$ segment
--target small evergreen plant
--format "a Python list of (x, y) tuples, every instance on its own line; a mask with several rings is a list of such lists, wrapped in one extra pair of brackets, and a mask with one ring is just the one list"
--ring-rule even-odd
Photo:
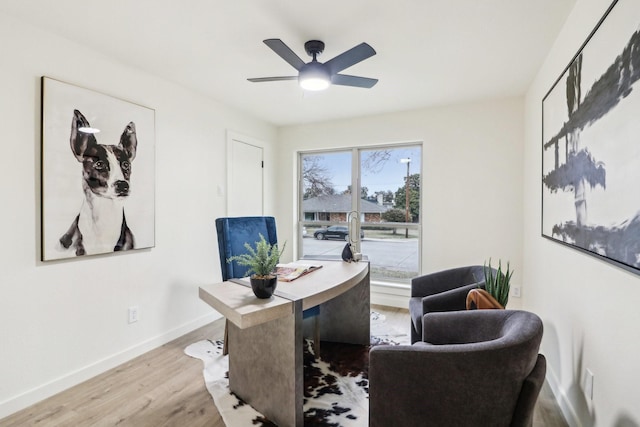
[(506, 307), (509, 298), (510, 286), (510, 281), (514, 270), (510, 271), (509, 262), (507, 262), (507, 267), (505, 272), (503, 273), (501, 266), (501, 261), (499, 260), (498, 268), (494, 275), (491, 266), (491, 259), (489, 263), (484, 265), (485, 286), (485, 290), (499, 302), (504, 307)]
[(257, 278), (264, 278), (272, 275), (286, 246), (286, 241), (283, 247), (280, 251), (277, 244), (272, 245), (267, 242), (262, 234), (259, 233), (260, 241), (256, 242), (255, 250), (248, 242), (243, 245), (247, 249), (248, 253), (233, 256), (227, 259), (228, 264), (235, 261), (240, 265), (250, 267), (246, 274), (247, 276), (254, 273)]

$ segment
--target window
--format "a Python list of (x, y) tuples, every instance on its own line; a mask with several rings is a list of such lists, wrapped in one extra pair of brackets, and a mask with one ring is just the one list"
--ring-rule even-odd
[(371, 263), (371, 281), (402, 283), (407, 284), (420, 273), (421, 221), (420, 213), (421, 144), (358, 148), (349, 150), (299, 153), (300, 190), (299, 223), (301, 232), (298, 258), (313, 256), (340, 256), (346, 240), (354, 242), (356, 247)]

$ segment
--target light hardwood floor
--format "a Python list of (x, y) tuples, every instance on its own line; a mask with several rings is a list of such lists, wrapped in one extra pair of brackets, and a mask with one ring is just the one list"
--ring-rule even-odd
[[(220, 319), (74, 387), (1, 420), (0, 427), (27, 426), (111, 426), (152, 427), (168, 426), (191, 427), (225, 427), (204, 384), (202, 373), (202, 362), (185, 355), (183, 351), (186, 346), (203, 339), (219, 339), (223, 336), (224, 320)], [(549, 388), (545, 385), (538, 401), (534, 417), (534, 427), (563, 427), (567, 425), (562, 417)], [(409, 331), (409, 315), (407, 310), (378, 306), (371, 307), (386, 316), (387, 322), (398, 329)]]

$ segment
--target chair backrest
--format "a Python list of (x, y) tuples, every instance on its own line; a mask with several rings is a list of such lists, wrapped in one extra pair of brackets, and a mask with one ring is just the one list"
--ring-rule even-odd
[(276, 221), (274, 217), (266, 216), (252, 216), (250, 217), (227, 217), (219, 218), (215, 221), (217, 233), (222, 279), (226, 281), (232, 278), (237, 278), (244, 277), (248, 271), (248, 267), (239, 265), (236, 261), (228, 263), (227, 259), (233, 256), (245, 254), (247, 251), (244, 245), (248, 243), (253, 247), (260, 239), (259, 235), (262, 234), (267, 242), (272, 245), (277, 243)]
[(458, 267), (427, 274), (413, 278), (411, 284), (411, 296), (416, 296), (425, 297), (424, 291), (421, 288), (423, 282), (428, 281), (429, 295), (447, 291), (455, 287), (460, 287), (472, 284), (476, 284), (484, 288), (484, 266), (480, 265), (472, 265), (470, 266)]
[[(469, 420), (492, 420), (484, 424), (507, 425), (512, 421), (515, 408), (520, 396), (523, 383), (534, 369), (538, 358), (538, 353), (543, 331), (542, 320), (534, 313), (517, 310), (475, 310), (458, 312), (432, 313), (425, 315), (423, 327), (425, 327), (424, 337), (428, 347), (446, 357), (444, 364), (457, 364), (457, 368), (468, 366), (464, 373), (463, 387), (450, 387), (446, 375), (434, 380), (434, 387), (439, 387), (440, 393), (456, 392), (464, 403), (468, 412), (461, 418), (469, 417)], [(455, 408), (450, 406), (448, 414), (455, 413)], [(441, 372), (447, 372), (446, 367), (440, 366)]]

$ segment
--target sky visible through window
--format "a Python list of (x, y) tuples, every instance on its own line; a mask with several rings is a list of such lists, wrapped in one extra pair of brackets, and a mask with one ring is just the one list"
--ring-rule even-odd
[[(407, 172), (407, 164), (399, 161), (404, 158), (410, 158), (409, 173), (412, 175), (421, 172), (421, 146), (410, 146), (412, 147), (392, 148), (387, 147), (373, 150), (362, 150), (361, 167), (361, 185), (367, 188), (369, 197), (378, 191), (390, 191), (394, 192), (404, 185)], [(351, 151), (344, 151), (313, 155), (321, 158), (320, 163), (327, 171), (336, 192), (341, 193), (351, 185)], [(372, 167), (365, 167), (368, 158), (380, 151), (384, 151), (388, 154), (379, 162), (374, 162)]]

